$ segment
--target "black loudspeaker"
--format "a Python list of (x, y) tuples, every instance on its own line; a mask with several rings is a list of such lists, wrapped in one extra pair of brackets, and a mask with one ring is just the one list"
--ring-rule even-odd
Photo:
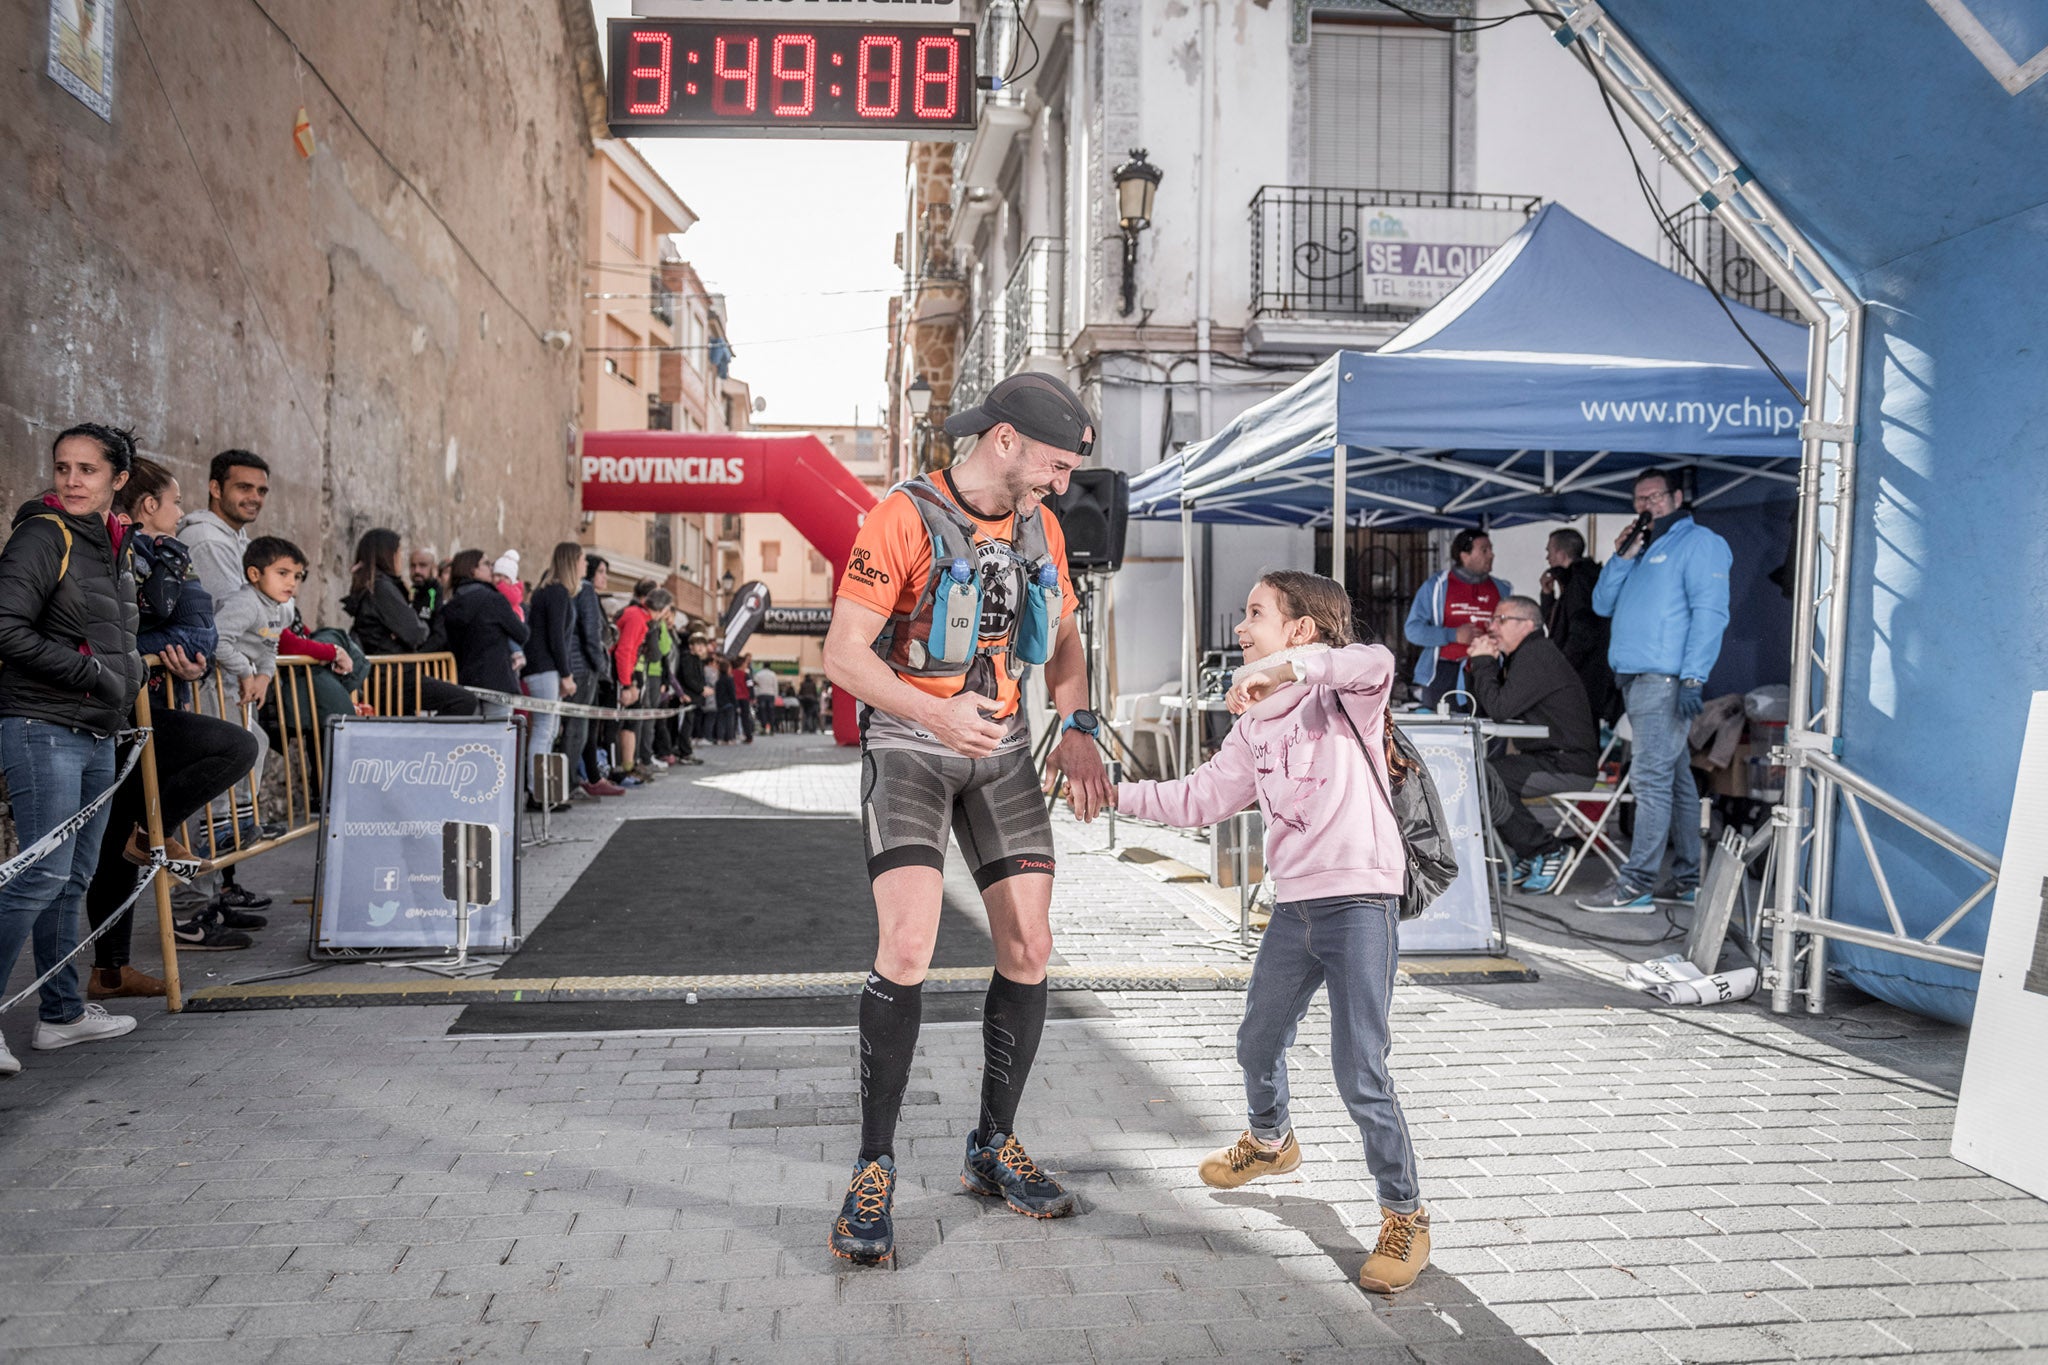
[(1067, 492), (1046, 499), (1065, 535), (1069, 573), (1114, 572), (1120, 568), (1125, 552), (1129, 500), (1128, 477), (1120, 470), (1096, 468), (1073, 470)]

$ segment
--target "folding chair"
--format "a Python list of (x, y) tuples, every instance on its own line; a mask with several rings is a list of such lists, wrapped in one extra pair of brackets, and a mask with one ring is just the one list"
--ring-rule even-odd
[[(1617, 875), (1625, 853), (1610, 837), (1607, 829), (1618, 808), (1635, 800), (1629, 789), (1632, 773), (1625, 771), (1612, 788), (1595, 785), (1592, 789), (1547, 794), (1545, 798), (1559, 815), (1559, 837), (1578, 842), (1549, 893), (1556, 896), (1563, 893), (1589, 852), (1597, 855), (1608, 867), (1611, 875)], [(1615, 724), (1614, 732), (1598, 761), (1601, 768), (1620, 744), (1629, 741), (1633, 735), (1626, 715)], [(1586, 806), (1598, 807), (1597, 817), (1587, 815)]]

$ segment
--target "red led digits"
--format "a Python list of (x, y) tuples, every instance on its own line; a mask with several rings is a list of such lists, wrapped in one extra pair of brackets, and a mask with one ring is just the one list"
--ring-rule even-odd
[[(863, 118), (895, 118), (901, 108), (902, 39), (892, 36), (865, 35), (859, 40), (856, 59), (856, 113)], [(871, 63), (871, 54), (880, 52), (886, 69), (876, 69)], [(870, 99), (871, 93), (878, 85), (886, 91), (886, 99)]]
[[(654, 48), (658, 58), (653, 65), (635, 64), (630, 68), (627, 112), (634, 116), (661, 115), (668, 113), (671, 96), (670, 76), (672, 52), (671, 36), (665, 33), (649, 31), (636, 31), (630, 35), (630, 50), (636, 63), (642, 59), (644, 48)], [(653, 100), (636, 100), (631, 97), (642, 90), (644, 81), (655, 81), (655, 94)]]
[(959, 43), (954, 37), (924, 37), (917, 40), (914, 59), (913, 112), (916, 117), (927, 119), (952, 119), (958, 110), (958, 91)]
[[(782, 33), (774, 37), (772, 49), (772, 113), (779, 117), (806, 117), (813, 112), (816, 102), (816, 79), (817, 39), (813, 34)], [(799, 98), (785, 99), (785, 92), (788, 85), (801, 86)], [(800, 54), (799, 64), (793, 67), (786, 64), (788, 55), (793, 50)]]
[[(759, 37), (751, 35), (740, 37), (721, 35), (713, 39), (713, 112), (722, 115), (752, 115), (758, 104), (757, 76)], [(741, 86), (742, 98), (736, 102), (732, 97), (733, 85)], [(734, 50), (743, 54), (736, 66), (731, 59)]]

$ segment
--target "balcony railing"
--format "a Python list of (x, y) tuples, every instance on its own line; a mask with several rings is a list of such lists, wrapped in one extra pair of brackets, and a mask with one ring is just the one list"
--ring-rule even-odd
[(653, 316), (664, 324), (673, 326), (674, 322), (676, 295), (669, 290), (660, 273), (656, 272), (651, 275), (650, 310)]
[(675, 413), (673, 404), (650, 396), (647, 407), (647, 430), (671, 431), (675, 429)]
[(1806, 320), (1769, 276), (1744, 252), (1719, 220), (1702, 205), (1693, 204), (1674, 216), (1672, 225), (1684, 250), (1683, 254), (1667, 237), (1663, 246), (1663, 264), (1673, 271), (1709, 285), (1727, 299), (1741, 303), (1786, 320), (1802, 323)]
[(1383, 212), (1405, 209), (1475, 210), (1527, 218), (1542, 205), (1540, 197), (1456, 191), (1413, 191), (1265, 185), (1251, 200), (1251, 286), (1253, 315), (1407, 319), (1426, 309), (1435, 297), (1384, 297), (1366, 280), (1371, 223), (1384, 220)]
[(1006, 286), (1003, 298), (1003, 378), (1020, 370), (1031, 355), (1059, 354), (1064, 347), (1063, 306), (1064, 242), (1058, 238), (1036, 237), (1028, 239)]
[(998, 372), (1002, 328), (1000, 313), (982, 312), (963, 342), (950, 401), (950, 411), (961, 412), (979, 403), (1001, 376)]

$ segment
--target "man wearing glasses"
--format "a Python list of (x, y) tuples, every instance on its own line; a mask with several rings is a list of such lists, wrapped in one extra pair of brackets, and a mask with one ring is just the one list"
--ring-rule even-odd
[(1667, 844), (1673, 852), (1670, 879), (1676, 901), (1692, 904), (1700, 875), (1701, 847), (1696, 789), (1688, 759), (1689, 724), (1703, 710), (1705, 682), (1717, 658), (1729, 614), (1730, 549), (1725, 539), (1695, 523), (1677, 478), (1666, 470), (1647, 470), (1633, 487), (1638, 520), (1616, 540), (1616, 553), (1603, 568), (1594, 593), (1594, 611), (1613, 619), (1609, 655), (1633, 731), (1632, 787), (1636, 818), (1629, 855), (1612, 884), (1578, 903), (1580, 909), (1611, 913), (1650, 913)]
[(1488, 789), (1490, 821), (1515, 858), (1515, 882), (1529, 892), (1551, 892), (1567, 858), (1560, 842), (1538, 822), (1523, 803), (1526, 798), (1583, 787), (1597, 768), (1598, 736), (1582, 680), (1562, 651), (1545, 636), (1539, 603), (1527, 597), (1510, 596), (1496, 610), (1490, 632), (1472, 641), (1466, 679), (1481, 715), (1500, 721), (1519, 721), (1547, 727), (1547, 737), (1512, 740), (1510, 750), (1489, 759)]

